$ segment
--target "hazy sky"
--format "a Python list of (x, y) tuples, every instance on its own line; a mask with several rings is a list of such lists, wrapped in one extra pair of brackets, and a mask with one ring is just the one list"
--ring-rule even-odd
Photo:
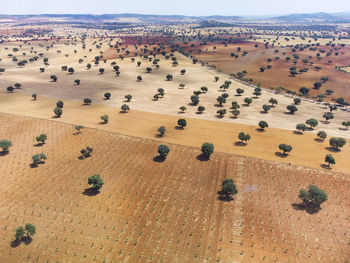
[(154, 14), (171, 14), (194, 15), (262, 15), (315, 12), (335, 12), (350, 11), (350, 0), (253, 0), (173, 0), (171, 1), (165, 0), (71, 0), (0, 0), (0, 14), (29, 14), (58, 13), (80, 14), (84, 13), (97, 14), (131, 13)]

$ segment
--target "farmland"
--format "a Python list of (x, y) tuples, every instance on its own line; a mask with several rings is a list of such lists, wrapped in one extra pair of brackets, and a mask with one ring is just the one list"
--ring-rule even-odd
[[(75, 135), (74, 126), (57, 122), (6, 114), (0, 114), (1, 122), (5, 124), (0, 131), (2, 137), (10, 138), (14, 143), (8, 154), (0, 158), (1, 165), (4, 169), (0, 170), (2, 209), (8, 211), (0, 217), (2, 232), (0, 255), (5, 262), (87, 261), (92, 262), (237, 262), (316, 262), (325, 261), (344, 262), (349, 256), (349, 212), (346, 204), (350, 201), (346, 192), (350, 183), (347, 175), (287, 165), (274, 162), (217, 152), (212, 156), (210, 161), (204, 162), (196, 158), (200, 153), (199, 149), (170, 144), (171, 151), (166, 161), (162, 162), (153, 161), (158, 143), (152, 140), (133, 138), (109, 132), (86, 128), (81, 134)], [(320, 213), (314, 214), (295, 210), (291, 204), (300, 202), (297, 196), (299, 189), (315, 182), (328, 193), (329, 200)], [(13, 230), (16, 226), (28, 222), (35, 224), (38, 232), (29, 245), (21, 244), (17, 247), (10, 248)], [(226, 177), (234, 178), (239, 192), (231, 203), (217, 200), (217, 192), (220, 188), (221, 182)], [(83, 194), (87, 186), (87, 177), (94, 173), (100, 173), (106, 183), (97, 196), (90, 196)], [(30, 168), (31, 155), (42, 151), (49, 157), (44, 164), (36, 168)], [(84, 160), (79, 159), (79, 150), (89, 144), (94, 149), (93, 156)], [(47, 133), (48, 139), (44, 146), (37, 147), (33, 138), (43, 131)]]
[[(347, 263), (350, 259), (349, 157), (350, 153), (350, 75), (348, 71), (350, 55), (350, 23), (339, 23), (337, 16), (326, 16), (331, 22), (291, 23), (288, 17), (263, 19), (228, 17), (198, 17), (135, 15), (48, 15), (0, 16), (0, 182), (2, 186), (0, 193), (0, 262), (175, 262), (221, 263), (254, 262), (326, 262)], [(316, 19), (324, 19), (325, 14), (317, 14)]]

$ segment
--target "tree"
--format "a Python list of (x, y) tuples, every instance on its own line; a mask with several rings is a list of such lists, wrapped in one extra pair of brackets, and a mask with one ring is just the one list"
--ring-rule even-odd
[(312, 118), (307, 120), (306, 119), (306, 124), (310, 125), (310, 127), (308, 128), (312, 129), (318, 125), (318, 121), (316, 119)]
[(86, 105), (90, 105), (92, 102), (90, 98), (84, 98), (83, 102), (85, 106)]
[(102, 74), (103, 74), (105, 70), (103, 69), (105, 68), (99, 68), (99, 73)]
[(222, 189), (220, 194), (226, 195), (225, 196), (227, 201), (228, 200), (232, 200), (232, 195), (234, 195), (238, 193), (236, 186), (234, 183), (235, 182), (231, 179), (227, 178), (222, 183)]
[(12, 93), (13, 93), (14, 89), (14, 87), (10, 86), (7, 87), (7, 92)]
[(323, 114), (323, 118), (325, 118), (327, 123), (329, 122), (329, 120), (334, 118), (334, 114), (330, 112), (327, 112)]
[(76, 84), (76, 85), (80, 85), (80, 81), (81, 80), (77, 79), (74, 81)]
[(252, 102), (252, 99), (248, 97), (247, 96), (244, 100), (244, 101), (248, 107)]
[(226, 99), (222, 96), (220, 96), (217, 98), (217, 102), (218, 102), (221, 107), (223, 103), (226, 103)]
[(262, 66), (260, 68), (260, 72), (264, 72), (265, 68), (266, 67)]
[(76, 131), (77, 129), (77, 133), (80, 134), (81, 134), (81, 131), (84, 127), (81, 125), (76, 125), (75, 128)]
[(147, 67), (146, 69), (147, 73), (149, 73), (153, 70), (152, 69), (151, 67)]
[(269, 104), (270, 102), (272, 107), (274, 107), (275, 103), (277, 106), (278, 102), (277, 99), (271, 98), (270, 97)]
[(2, 148), (2, 152), (4, 153), (8, 153), (9, 152), (8, 148), (12, 146), (12, 141), (6, 139), (2, 139), (1, 141), (0, 139), (0, 148)]
[(140, 68), (141, 63), (142, 64), (139, 60), (137, 63), (138, 68), (139, 66)]
[(87, 65), (87, 69), (90, 69), (91, 68), (91, 64), (89, 62)]
[(56, 107), (63, 108), (64, 104), (64, 102), (60, 100), (56, 102)]
[(185, 71), (187, 70), (183, 69), (180, 71), (181, 75), (183, 75), (187, 72)]
[(321, 132), (320, 130), (317, 134), (317, 136), (323, 140), (324, 141), (326, 137), (327, 139), (327, 133), (321, 130)]
[(265, 121), (260, 121), (258, 124), (262, 131), (263, 130), (264, 132), (264, 129), (268, 127), (268, 123)]
[(33, 93), (35, 94), (32, 94), (32, 97), (35, 102), (37, 98), (37, 94)]
[(51, 74), (50, 79), (54, 82), (56, 82), (58, 78), (56, 77), (58, 76), (52, 75)]
[(20, 89), (22, 85), (19, 83), (15, 83), (14, 86), (18, 89)]
[(231, 104), (231, 108), (235, 110), (241, 107), (240, 106), (236, 101), (235, 102), (234, 100)]
[(184, 106), (180, 106), (180, 108), (179, 108), (182, 113), (186, 111), (188, 109)]
[(191, 98), (192, 104), (196, 106), (197, 104), (198, 106), (199, 101), (199, 97), (195, 95), (192, 95)]
[(58, 118), (61, 117), (61, 116), (63, 112), (62, 108), (58, 107), (57, 106), (54, 110), (54, 113)]
[(165, 92), (163, 88), (158, 88), (158, 90), (157, 90), (159, 95), (163, 97)]
[(203, 86), (200, 88), (203, 93), (206, 93), (208, 90), (209, 89), (205, 86)]
[(283, 151), (283, 153), (281, 154), (286, 155), (287, 152), (291, 152), (292, 150), (292, 146), (290, 145), (284, 144), (280, 144), (279, 147), (279, 149)]
[(244, 90), (240, 88), (237, 88), (236, 91), (237, 95), (240, 96), (244, 93)]
[(219, 109), (217, 112), (217, 114), (221, 117), (223, 117), (226, 113), (226, 109)]
[(239, 141), (240, 139), (242, 143), (249, 141), (251, 138), (252, 137), (248, 134), (243, 133), (245, 132), (240, 132), (238, 135)]
[(265, 113), (269, 113), (267, 112), (269, 111), (271, 107), (269, 105), (265, 104), (262, 106), (262, 107)]
[(153, 97), (155, 101), (156, 99), (156, 102), (159, 98), (159, 95), (157, 94), (156, 93)]
[(336, 164), (336, 162), (334, 158), (331, 154), (327, 154), (325, 158), (325, 162), (328, 163), (328, 167), (329, 169), (331, 164)]
[(240, 111), (239, 110), (233, 110), (232, 113), (236, 119), (239, 115), (240, 113)]
[(99, 174), (95, 174), (91, 176), (88, 179), (88, 184), (93, 186), (91, 187), (92, 191), (98, 192), (101, 188), (103, 186), (104, 182), (100, 175)]
[(294, 98), (293, 100), (295, 105), (299, 105), (301, 103), (301, 99), (299, 98)]
[(14, 236), (16, 240), (18, 240), (22, 239), (22, 236), (23, 238), (25, 231), (24, 233), (24, 228), (22, 226), (18, 227), (15, 231), (15, 235)]
[(106, 125), (108, 122), (109, 116), (107, 115), (103, 115), (99, 118), (101, 118)]
[(158, 153), (161, 158), (166, 158), (169, 153), (170, 150), (168, 146), (163, 144), (162, 144), (158, 146)]
[(177, 123), (180, 127), (181, 125), (181, 127), (183, 130), (186, 125), (187, 127), (187, 121), (184, 119), (178, 119)]
[(45, 144), (46, 138), (47, 140), (47, 135), (45, 134), (40, 134), (40, 135), (36, 137), (36, 141), (41, 143), (44, 144)]
[(260, 87), (256, 87), (253, 93), (253, 94), (255, 97), (259, 97), (261, 94), (261, 88)]
[(171, 74), (167, 74), (166, 77), (167, 82), (168, 81), (172, 81), (173, 80), (173, 76)]
[(25, 233), (29, 239), (30, 238), (36, 233), (36, 227), (33, 225), (29, 223), (27, 223), (24, 229), (22, 226), (18, 227), (15, 231), (15, 235), (14, 235), (16, 240), (21, 240), (23, 237)]
[(72, 67), (68, 68), (68, 72), (71, 74), (73, 74), (75, 70), (73, 69), (75, 68)]
[(138, 75), (140, 76), (137, 76), (137, 81), (141, 82), (142, 80), (142, 76)]
[(205, 157), (210, 158), (211, 155), (214, 151), (214, 144), (207, 142), (206, 142), (202, 144), (201, 150), (202, 152)]
[(343, 147), (346, 143), (347, 143), (345, 139), (341, 137), (332, 137), (331, 139), (330, 137), (329, 144), (334, 148), (336, 149), (334, 150), (340, 150), (339, 148)]
[(203, 113), (205, 111), (205, 107), (203, 106), (198, 106), (197, 110), (199, 113)]
[(34, 168), (35, 167), (39, 164), (43, 162), (43, 160), (46, 160), (47, 158), (45, 154), (41, 153), (37, 154), (36, 154), (32, 156), (33, 164)]
[(309, 185), (308, 188), (308, 190), (301, 189), (299, 194), (298, 196), (303, 202), (303, 204), (308, 206), (313, 207), (319, 208), (321, 204), (325, 202), (328, 198), (326, 193), (315, 185)]
[(218, 82), (219, 78), (218, 76), (215, 76), (215, 82)]
[(288, 104), (287, 109), (290, 113), (290, 114), (294, 114), (294, 112), (296, 112), (298, 110), (296, 106), (294, 105), (289, 105)]
[(305, 124), (301, 123), (302, 124), (298, 124), (297, 123), (296, 128), (300, 134), (301, 133), (304, 132), (306, 129), (307, 128)]
[(310, 88), (305, 87), (301, 87), (299, 90), (304, 96), (308, 94), (310, 90), (308, 89)]
[(93, 149), (91, 147), (87, 146), (87, 147), (81, 150), (80, 153), (81, 153), (83, 158), (87, 158), (91, 156), (91, 154), (93, 151)]
[(164, 126), (160, 126), (162, 127), (159, 127), (157, 131), (158, 131), (160, 136), (163, 137), (165, 133), (165, 131), (166, 131)]
[(125, 104), (124, 103), (121, 107), (122, 112), (125, 113), (129, 111), (130, 109), (131, 108), (127, 105)]
[(179, 86), (182, 90), (186, 85), (187, 84), (181, 83), (180, 82)]
[(350, 121), (344, 121), (343, 120), (342, 125), (345, 126), (348, 131), (348, 127), (350, 126)]

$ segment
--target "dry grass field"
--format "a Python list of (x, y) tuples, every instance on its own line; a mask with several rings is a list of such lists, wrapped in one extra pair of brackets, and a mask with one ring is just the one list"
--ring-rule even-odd
[[(169, 144), (171, 151), (165, 162), (154, 161), (158, 143), (151, 140), (129, 137), (110, 132), (87, 128), (80, 135), (75, 135), (74, 126), (58, 122), (0, 113), (2, 125), (0, 131), (1, 137), (10, 139), (15, 143), (8, 154), (0, 157), (1, 166), (0, 177), (2, 188), (0, 193), (2, 214), (0, 220), (2, 230), (0, 256), (2, 262), (346, 262), (349, 258), (349, 196), (347, 192), (350, 182), (347, 175), (282, 164), (274, 162), (216, 152), (208, 162), (196, 159), (200, 153), (199, 149)], [(328, 200), (317, 214), (293, 209), (293, 204), (300, 202), (297, 196), (300, 189), (314, 182), (328, 193)], [(16, 244), (13, 240), (13, 229), (28, 222), (37, 226), (37, 233), (30, 244)], [(238, 193), (232, 202), (219, 201), (217, 193), (224, 178), (233, 178), (237, 185)], [(100, 173), (105, 183), (99, 194), (92, 196), (86, 195), (87, 179), (93, 173)], [(30, 167), (32, 153), (44, 152), (49, 158), (37, 168)], [(79, 159), (80, 149), (88, 145), (94, 149), (92, 156), (84, 160)], [(42, 146), (35, 146), (34, 137), (43, 132), (47, 134), (49, 140)]]

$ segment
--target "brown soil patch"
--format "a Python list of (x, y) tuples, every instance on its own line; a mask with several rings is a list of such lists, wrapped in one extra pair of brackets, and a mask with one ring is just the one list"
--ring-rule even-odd
[[(201, 152), (197, 149), (170, 144), (171, 152), (164, 162), (153, 161), (159, 143), (148, 140), (127, 137), (95, 129), (85, 129), (81, 135), (74, 135), (74, 126), (58, 122), (5, 114), (0, 114), (1, 124), (0, 137), (11, 139), (14, 145), (8, 154), (0, 157), (1, 206), (3, 213), (0, 219), (2, 228), (0, 256), (2, 262), (69, 262), (152, 262), (301, 262), (345, 262), (349, 257), (349, 208), (345, 205), (350, 202), (348, 191), (350, 184), (348, 176), (222, 153), (214, 153), (209, 161), (200, 161), (195, 157)], [(305, 211), (296, 211), (291, 204), (299, 202), (297, 196), (300, 189), (314, 182), (328, 193), (328, 200), (317, 214), (309, 214)], [(14, 229), (28, 222), (35, 224), (37, 233), (29, 245), (13, 243)], [(238, 193), (230, 203), (217, 200), (217, 192), (220, 188), (222, 179), (233, 178), (237, 185)], [(82, 194), (87, 187), (87, 178), (94, 173), (100, 173), (105, 183), (98, 195), (90, 196)], [(31, 155), (42, 151), (48, 155), (47, 162), (36, 168), (30, 168)], [(78, 160), (79, 150), (88, 145), (94, 148), (93, 154), (89, 159)], [(46, 145), (35, 147), (34, 137), (43, 132), (49, 136)]]

